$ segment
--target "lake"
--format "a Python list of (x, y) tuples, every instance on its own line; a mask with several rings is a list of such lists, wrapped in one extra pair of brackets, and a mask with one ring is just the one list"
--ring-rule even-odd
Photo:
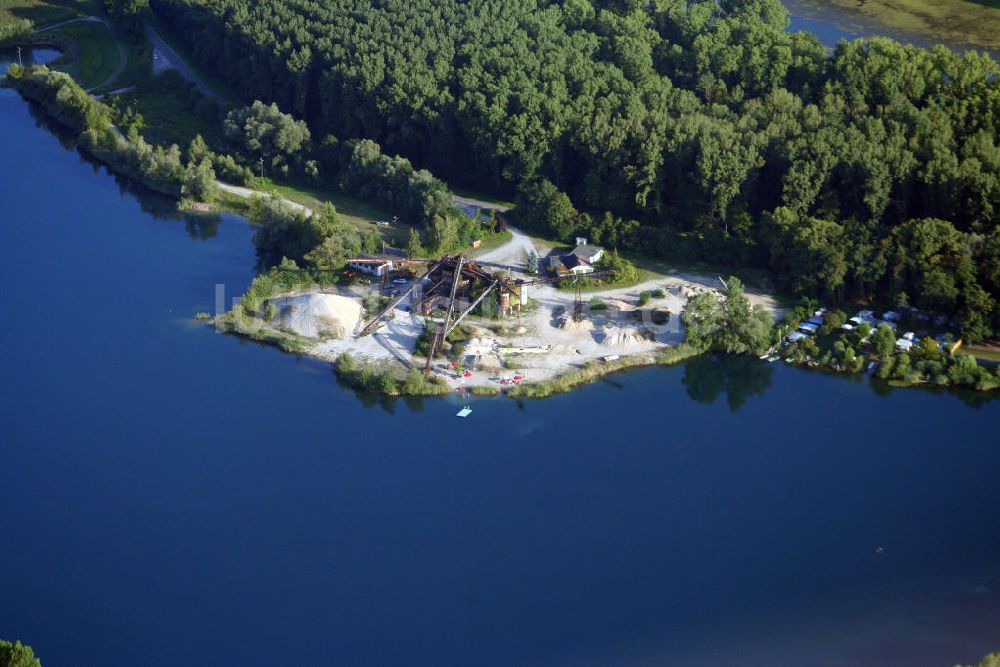
[[(973, 50), (969, 45), (946, 42), (941, 42), (918, 32), (889, 27), (857, 11), (849, 11), (820, 0), (781, 0), (787, 10), (790, 23), (789, 30), (810, 32), (816, 35), (825, 46), (834, 47), (840, 41), (879, 36), (886, 36), (900, 42), (923, 48), (930, 48), (938, 43), (943, 43), (950, 48), (961, 53)], [(995, 61), (1000, 61), (1000, 52), (986, 50)]]
[(636, 371), (545, 401), (477, 400), (469, 419), (456, 419), (458, 400), (392, 400), (361, 397), (338, 385), (328, 366), (223, 335), (190, 320), (213, 307), (217, 283), (236, 295), (251, 281), (255, 261), (249, 227), (239, 216), (180, 216), (165, 202), (120, 184), (37, 120), (18, 95), (0, 91), (0, 213), (5, 251), (0, 270), (0, 517), (4, 548), (0, 549), (0, 636), (32, 644), (45, 666), (361, 664), (942, 665), (973, 661), (1000, 646), (1000, 402), (969, 394), (873, 388), (865, 382), (741, 358), (699, 358), (679, 367)]
[[(55, 60), (62, 54), (59, 50), (53, 48), (43, 47), (38, 47), (32, 48), (24, 47), (20, 55), (20, 62), (25, 66), (47, 64)], [(19, 62), (18, 54), (15, 48), (0, 49), (0, 76), (3, 76), (7, 68), (10, 64)]]

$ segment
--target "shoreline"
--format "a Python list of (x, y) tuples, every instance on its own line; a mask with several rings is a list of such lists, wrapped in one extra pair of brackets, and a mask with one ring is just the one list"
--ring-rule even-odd
[[(452, 386), (439, 375), (435, 375), (421, 384), (418, 391), (407, 388), (404, 377), (398, 377), (401, 366), (393, 368), (387, 363), (359, 357), (348, 351), (333, 359), (325, 355), (319, 355), (298, 337), (268, 329), (247, 330), (231, 319), (195, 317), (195, 319), (214, 328), (218, 333), (235, 336), (275, 347), (283, 352), (310, 358), (328, 363), (341, 382), (359, 392), (368, 392), (389, 397), (441, 397), (454, 394), (477, 397), (503, 397), (515, 399), (528, 398), (539, 399), (567, 393), (612, 375), (649, 367), (669, 367), (713, 351), (700, 349), (683, 342), (651, 353), (638, 353), (603, 362), (589, 360), (581, 366), (535, 381), (526, 381), (507, 387), (497, 387), (480, 384)], [(388, 377), (397, 383), (391, 390), (385, 391), (381, 385)], [(346, 369), (337, 363), (350, 358), (350, 367)], [(410, 368), (410, 373), (424, 373), (420, 368)]]
[[(427, 381), (420, 391), (406, 390), (401, 378), (395, 378), (399, 384), (391, 391), (382, 391), (379, 382), (392, 371), (384, 364), (365, 361), (347, 373), (338, 368), (337, 361), (311, 353), (308, 349), (289, 344), (294, 338), (269, 335), (261, 335), (239, 330), (233, 324), (224, 324), (222, 330), (214, 320), (200, 320), (222, 334), (232, 335), (276, 348), (284, 352), (328, 363), (340, 382), (358, 393), (390, 398), (462, 396), (468, 398), (542, 399), (567, 394), (615, 375), (656, 367), (668, 368), (702, 356), (720, 354), (716, 351), (697, 348), (685, 342), (653, 353), (628, 355), (610, 362), (589, 362), (549, 378), (505, 388), (474, 385), (455, 387), (433, 381)], [(941, 384), (930, 381), (911, 381), (879, 378), (870, 373), (831, 368), (818, 363), (795, 363), (781, 359), (781, 363), (798, 370), (865, 382), (869, 387), (879, 384), (892, 389), (912, 389), (935, 392), (955, 392), (989, 400), (1000, 395), (1000, 388), (995, 387), (983, 389), (956, 383)], [(369, 373), (369, 379), (365, 380), (364, 372)], [(756, 355), (736, 355), (750, 357)]]
[[(284, 332), (273, 326), (241, 327), (242, 312), (228, 323), (216, 317), (214, 323), (230, 332), (275, 345), (284, 351), (308, 355), (336, 364), (344, 354), (359, 354), (369, 371), (360, 371), (360, 385), (369, 390), (376, 379), (386, 395), (438, 395), (460, 390), (478, 395), (509, 395), (513, 397), (540, 397), (566, 392), (610, 374), (632, 368), (676, 362), (703, 352), (687, 345), (677, 322), (688, 297), (698, 292), (719, 292), (705, 276), (667, 275), (626, 287), (587, 292), (594, 310), (581, 320), (565, 316), (573, 304), (572, 292), (547, 285), (531, 288), (537, 307), (527, 310), (528, 326), (521, 326), (521, 315), (514, 333), (479, 327), (465, 339), (479, 351), (470, 353), (477, 374), (482, 372), (480, 357), (487, 357), (486, 371), (498, 375), (478, 379), (469, 374), (450, 376), (447, 366), (437, 365), (434, 382), (412, 381), (408, 389), (402, 390), (406, 379), (371, 362), (356, 345), (360, 339), (332, 342)], [(176, 198), (181, 194), (176, 175), (137, 170), (127, 151), (134, 148), (108, 120), (102, 129), (103, 138), (91, 139), (91, 128), (81, 132), (76, 118), (64, 116), (65, 111), (47, 89), (33, 87), (17, 76), (7, 82), (28, 100), (42, 108), (48, 117), (78, 133), (77, 147), (115, 171), (148, 188)], [(399, 369), (416, 369), (413, 356), (420, 333), (410, 326), (408, 330), (390, 330), (388, 337), (413, 339), (401, 351), (382, 341), (376, 343), (403, 362)], [(515, 231), (516, 238), (482, 256), (512, 268), (517, 261), (508, 251), (534, 247), (528, 237)], [(655, 330), (644, 317), (657, 308), (673, 316), (673, 328)], [(966, 386), (964, 382), (914, 381), (905, 378), (893, 386)], [(663, 294), (645, 307), (648, 299), (635, 306), (632, 300), (655, 289)], [(769, 302), (772, 313), (782, 311), (768, 295), (750, 295)], [(219, 208), (240, 212), (223, 196)], [(101, 110), (104, 106), (90, 98), (89, 104)], [(266, 301), (291, 294), (269, 294)], [(995, 386), (986, 386), (977, 391), (991, 391)], [(504, 375), (516, 376), (512, 385)], [(841, 374), (849, 370), (830, 369)], [(504, 351), (512, 346), (517, 352)]]
[[(986, 7), (967, 0), (946, 0), (943, 5), (925, 0), (871, 0), (861, 3), (850, 0), (781, 0), (793, 24), (792, 30), (821, 28), (815, 33), (829, 47), (834, 47), (838, 38), (849, 39), (887, 37), (897, 41), (928, 49), (939, 43), (958, 53), (973, 51), (989, 54), (994, 60), (1000, 59), (1000, 39), (989, 26), (1000, 25), (1000, 8)], [(793, 26), (797, 21), (801, 22), (800, 29)]]

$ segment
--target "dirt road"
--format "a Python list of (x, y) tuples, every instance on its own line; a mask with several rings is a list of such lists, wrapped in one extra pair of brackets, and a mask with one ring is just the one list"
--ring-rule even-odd
[[(216, 185), (222, 190), (243, 198), (247, 199), (251, 198), (255, 194), (263, 196), (267, 194), (262, 192), (248, 188), (230, 184), (220, 181), (216, 181)], [(298, 211), (304, 212), (309, 215), (313, 214), (313, 210), (304, 205), (291, 200), (282, 198), (282, 200), (292, 208)]]
[(529, 252), (538, 252), (532, 239), (515, 228), (511, 227), (507, 229), (512, 233), (512, 240), (502, 246), (487, 251), (475, 257), (479, 264), (499, 269), (510, 269), (519, 273), (524, 273), (525, 260)]
[(208, 97), (224, 103), (223, 98), (210, 86), (196, 74), (178, 54), (165, 42), (151, 25), (146, 25), (146, 37), (153, 45), (164, 64), (154, 63), (154, 69), (158, 72), (170, 67), (178, 71), (182, 77), (193, 83), (198, 90)]
[(118, 63), (116, 68), (105, 80), (94, 86), (86, 90), (88, 93), (96, 89), (107, 86), (119, 78), (123, 72), (127, 64), (127, 56), (125, 48), (118, 40), (114, 39), (114, 35), (111, 24), (105, 19), (92, 16), (87, 16), (78, 18), (71, 19), (38, 28), (34, 32), (44, 32), (59, 28), (74, 23), (99, 23), (105, 26), (115, 43), (118, 53)]

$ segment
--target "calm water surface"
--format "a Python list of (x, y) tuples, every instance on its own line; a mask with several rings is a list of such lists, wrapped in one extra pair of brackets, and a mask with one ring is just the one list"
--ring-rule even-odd
[(410, 664), (946, 665), (970, 661), (1000, 646), (1000, 401), (974, 405), (957, 395), (908, 390), (879, 394), (865, 383), (741, 359), (699, 359), (679, 368), (633, 372), (546, 402), (478, 401), (469, 420), (454, 419), (455, 401), (373, 401), (339, 387), (327, 366), (220, 335), (188, 318), (212, 307), (216, 282), (236, 294), (249, 283), (254, 262), (249, 229), (240, 217), (184, 218), (159, 201), (125, 189), (38, 124), (20, 97), (0, 92), (0, 222), (5, 252), (0, 268), (0, 492), (0, 635), (32, 643), (47, 667), (141, 665)]
[[(21, 58), (21, 63), (25, 66), (47, 64), (57, 59), (62, 54), (59, 50), (45, 47), (29, 48), (26, 47), (22, 49)], [(0, 78), (4, 75), (8, 66), (12, 63), (18, 63), (18, 55), (16, 49), (12, 48), (0, 49)]]
[[(790, 22), (789, 30), (810, 32), (816, 35), (823, 44), (833, 48), (839, 41), (880, 36), (886, 36), (902, 43), (909, 44), (923, 48), (929, 48), (938, 43), (943, 43), (953, 50), (964, 53), (975, 49), (966, 44), (942, 42), (917, 32), (889, 27), (857, 11), (850, 11), (827, 3), (822, 0), (781, 0), (787, 9)], [(1000, 61), (1000, 52), (986, 50), (996, 61)]]

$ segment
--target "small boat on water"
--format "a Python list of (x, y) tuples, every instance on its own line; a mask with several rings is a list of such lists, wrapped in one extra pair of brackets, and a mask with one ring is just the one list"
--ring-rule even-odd
[(455, 415), (458, 417), (464, 418), (470, 415), (473, 412), (469, 406), (465, 406)]

